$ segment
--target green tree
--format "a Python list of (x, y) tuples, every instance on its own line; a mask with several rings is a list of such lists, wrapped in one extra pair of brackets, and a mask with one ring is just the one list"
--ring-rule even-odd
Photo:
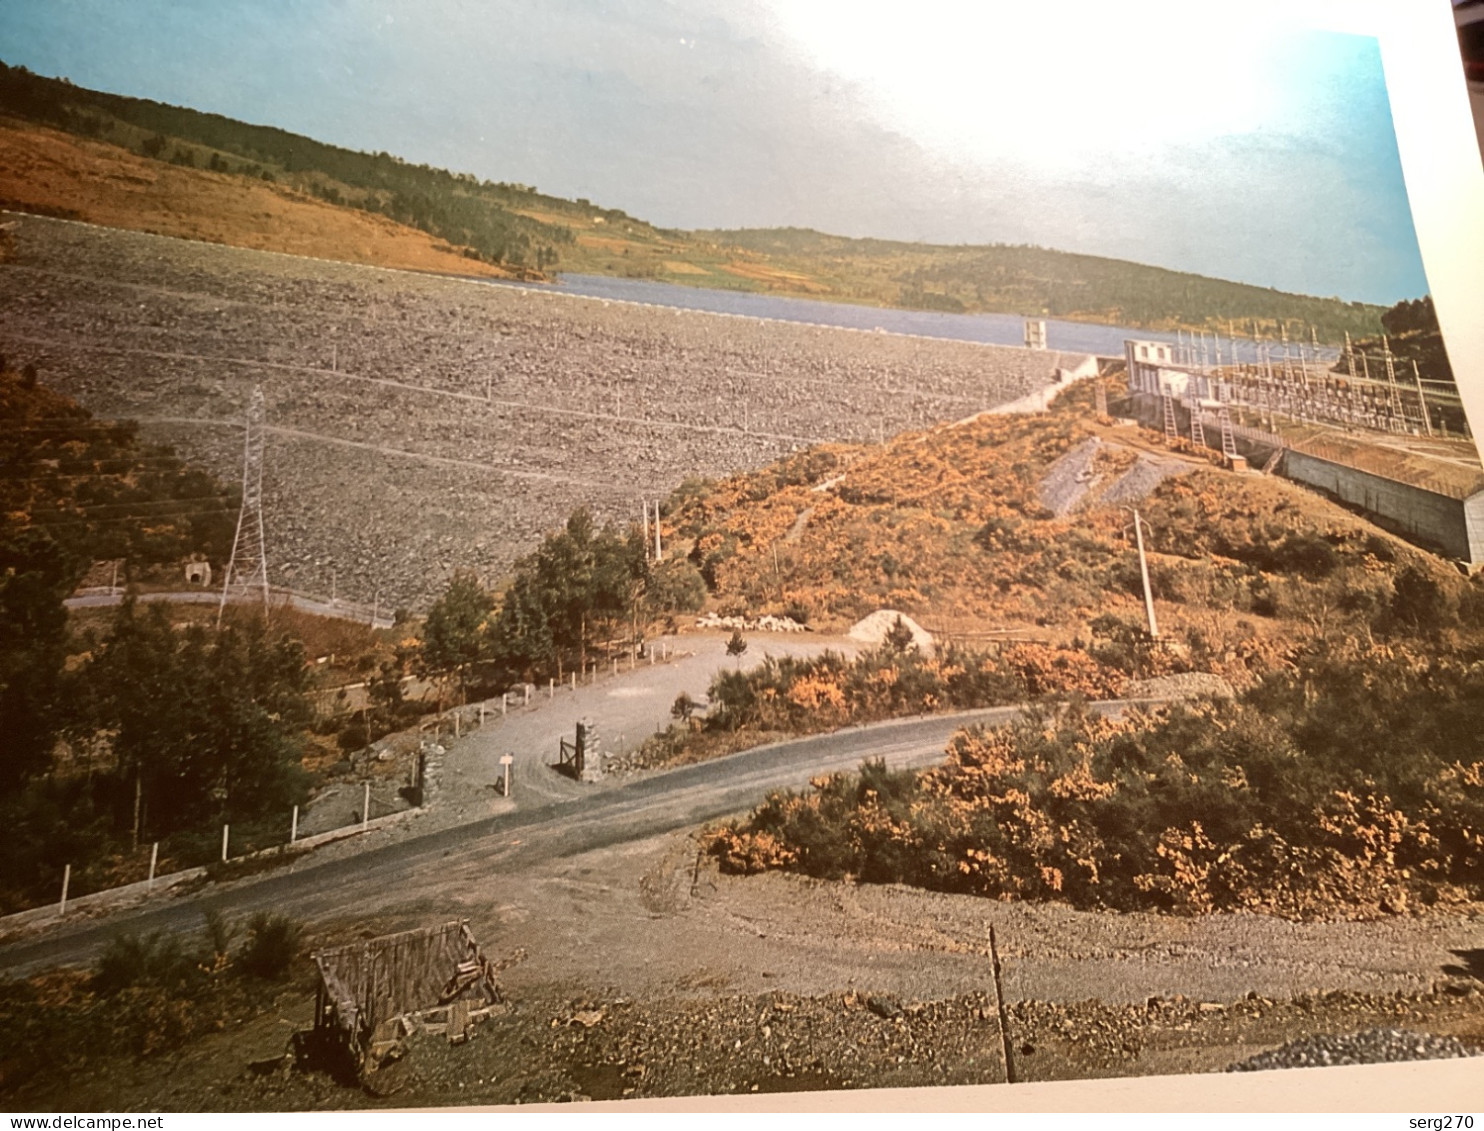
[(239, 821), (286, 809), (303, 798), (306, 779), (301, 767), (302, 729), (308, 720), (307, 675), (302, 646), (286, 637), (271, 639), (261, 620), (210, 630), (198, 624), (175, 630), (161, 604), (141, 612), (131, 597), (120, 607), (110, 633), (79, 676), (92, 727), (110, 735), (121, 781), (130, 785), (127, 824), (137, 819), (159, 835), (220, 819)]
[(734, 631), (726, 646), (727, 654), (735, 658), (739, 668), (741, 656), (746, 653), (748, 646), (739, 629)]
[(0, 733), (5, 737), (0, 749), (0, 789), (11, 790), (48, 767), (54, 742), (62, 723), (61, 677), (66, 656), (67, 616), (63, 601), (75, 584), (80, 572), (77, 560), (62, 549), (46, 532), (31, 528), (0, 540)]
[(421, 638), (423, 667), (426, 673), (442, 679), (451, 677), (457, 680), (461, 699), (465, 698), (470, 674), (476, 666), (490, 659), (490, 639), (487, 622), (495, 604), (493, 596), (483, 587), (472, 571), (458, 569), (424, 621)]
[(367, 694), (371, 713), (377, 729), (383, 732), (394, 727), (404, 704), (403, 682), (404, 674), (402, 663), (396, 659), (386, 659), (381, 662), (377, 674), (368, 681)]
[(647, 611), (657, 618), (697, 612), (704, 606), (707, 594), (705, 581), (700, 572), (688, 559), (676, 557), (651, 567), (645, 584), (644, 603)]
[(645, 565), (641, 539), (623, 537), (611, 528), (598, 529), (586, 509), (575, 511), (561, 532), (547, 537), (535, 556), (534, 569), (541, 603), (557, 654), (576, 652), (577, 663), (585, 665), (588, 648), (599, 633), (611, 633), (617, 624), (632, 615)]
[(911, 629), (899, 614), (895, 619), (891, 628), (885, 636), (883, 642), (886, 648), (893, 653), (904, 654), (917, 648), (916, 640)]

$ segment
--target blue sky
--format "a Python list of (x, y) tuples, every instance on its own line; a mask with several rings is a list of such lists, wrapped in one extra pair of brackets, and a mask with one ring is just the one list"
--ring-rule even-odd
[(0, 59), (88, 86), (195, 107), (363, 148), (621, 208), (663, 226), (690, 228), (798, 225), (844, 234), (951, 243), (1028, 243), (1124, 258), (1295, 291), (1387, 303), (1426, 292), (1375, 39), (1226, 17), (1217, 36), (1139, 5), (888, 3), (836, 0), (219, 0), (7, 0), (0, 8)]

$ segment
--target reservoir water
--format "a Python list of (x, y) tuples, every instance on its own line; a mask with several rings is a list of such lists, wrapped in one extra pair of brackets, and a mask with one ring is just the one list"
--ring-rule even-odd
[[(953, 313), (868, 306), (738, 291), (711, 289), (638, 279), (563, 273), (556, 284), (515, 284), (593, 298), (748, 317), (1002, 345), (1024, 345), (1024, 317), (1016, 314)], [(1047, 348), (1060, 351), (1123, 357), (1125, 339), (1176, 342), (1172, 333), (1047, 318)], [(1257, 360), (1251, 341), (1237, 341), (1238, 355), (1242, 360)], [(1230, 340), (1221, 338), (1222, 358), (1230, 360)], [(1333, 358), (1336, 351), (1321, 348), (1320, 355)], [(1297, 344), (1292, 351), (1297, 361)]]

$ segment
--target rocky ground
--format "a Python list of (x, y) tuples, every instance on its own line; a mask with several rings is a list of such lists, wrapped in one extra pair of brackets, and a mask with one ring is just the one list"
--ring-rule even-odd
[(264, 479), (270, 574), (276, 584), (390, 607), (426, 605), (452, 568), (469, 565), (494, 579), (579, 504), (610, 520), (638, 520), (638, 499), (665, 496), (687, 475), (718, 475), (758, 465), (819, 440), (866, 440), (964, 417), (1047, 385), (1062, 357), (1055, 353), (774, 322), (572, 297), (544, 291), (347, 265), (27, 217), (16, 230), (17, 255), (0, 269), (0, 348), (99, 415), (135, 418), (233, 484), (240, 478), (241, 422), (252, 385), (264, 387), (270, 432)]
[[(896, 887), (823, 883), (774, 873), (745, 879), (718, 875), (685, 833), (563, 857), (505, 875), (496, 856), (480, 876), (452, 868), (441, 885), (420, 883), (348, 919), (314, 924), (312, 946), (465, 916), (491, 958), (517, 961), (501, 975), (511, 1009), (479, 1025), (466, 1045), (422, 1036), (365, 1089), (284, 1059), (291, 1033), (311, 1023), (313, 996), (307, 968), (265, 1008), (174, 1054), (143, 1061), (110, 1058), (65, 1081), (39, 1082), (11, 1100), (27, 1109), (266, 1110), (492, 1104), (732, 1093), (1040, 1081), (1221, 1071), (1302, 1040), (1276, 1063), (1305, 1066), (1378, 1029), (1408, 1034), (1360, 1041), (1376, 1057), (1422, 1043), (1429, 1056), (1484, 1049), (1484, 907), (1375, 921), (1298, 924), (1250, 914), (1183, 918), (1078, 912), (1054, 905), (1005, 904)], [(996, 930), (1008, 1027), (1002, 1036), (988, 931)]]
[[(1134, 1006), (1023, 1001), (1008, 1005), (1008, 1042), (1002, 1039), (997, 1003), (991, 990), (923, 1001), (855, 991), (808, 997), (784, 993), (714, 996), (698, 985), (688, 995), (654, 1002), (555, 990), (514, 996), (510, 1012), (481, 1023), (464, 1045), (422, 1033), (360, 1086), (320, 1066), (298, 1064), (287, 1051), (287, 1033), (308, 1024), (311, 1002), (303, 992), (283, 994), (270, 1011), (157, 1063), (115, 1063), (67, 1086), (67, 1104), (76, 1110), (275, 1110), (513, 1104), (683, 1096), (1006, 1083), (1006, 1047), (1014, 1083), (1484, 1055), (1484, 1000), (1478, 992), (1379, 995), (1336, 992), (1279, 1002), (1252, 997), (1229, 1003), (1158, 997)], [(47, 1109), (62, 1096), (46, 1091), (15, 1097), (24, 1108)]]

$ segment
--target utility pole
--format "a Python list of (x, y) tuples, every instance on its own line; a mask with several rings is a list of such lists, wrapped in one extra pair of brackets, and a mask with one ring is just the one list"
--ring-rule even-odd
[(1144, 545), (1142, 537), (1141, 519), (1138, 510), (1134, 510), (1136, 542), (1139, 560), (1144, 599), (1151, 639), (1158, 639), (1158, 631)]
[(1422, 419), (1427, 435), (1430, 439), (1434, 434), (1431, 424), (1417, 362), (1413, 358), (1412, 365)]

